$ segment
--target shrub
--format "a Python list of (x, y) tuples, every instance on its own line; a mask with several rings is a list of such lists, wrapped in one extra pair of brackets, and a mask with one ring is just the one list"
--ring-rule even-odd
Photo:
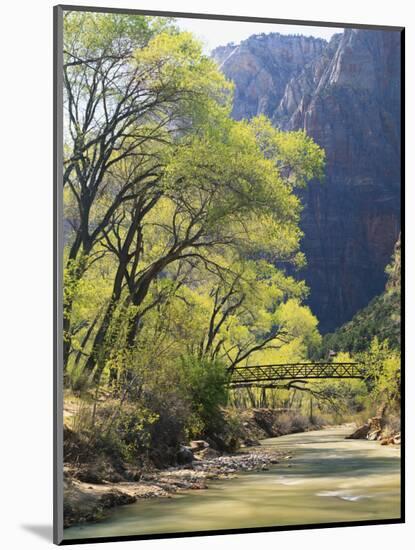
[(208, 435), (213, 431), (217, 431), (223, 422), (223, 416), (221, 411), (221, 407), (227, 405), (228, 395), (228, 389), (227, 385), (228, 375), (225, 365), (219, 361), (206, 358), (199, 358), (192, 355), (182, 357), (179, 369), (180, 387), (189, 401), (192, 414), (189, 416), (187, 429), (189, 437), (193, 437), (201, 435)]

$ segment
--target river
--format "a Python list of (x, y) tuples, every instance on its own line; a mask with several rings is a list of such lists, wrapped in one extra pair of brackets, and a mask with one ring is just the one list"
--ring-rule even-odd
[(344, 440), (351, 428), (337, 427), (318, 431), (290, 435), (261, 441), (261, 445), (271, 445), (291, 455), (292, 459), (273, 466), (267, 471), (242, 473), (235, 479), (210, 482), (208, 490), (192, 491), (169, 498), (140, 500), (133, 504), (114, 509), (106, 520), (97, 523), (71, 527), (64, 531), (64, 539), (132, 535), (256, 527), (400, 518), (400, 449), (364, 440)]

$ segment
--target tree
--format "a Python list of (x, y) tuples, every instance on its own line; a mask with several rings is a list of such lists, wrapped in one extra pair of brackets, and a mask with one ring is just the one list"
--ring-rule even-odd
[[(120, 228), (115, 226), (111, 234), (106, 234), (106, 245), (117, 257), (120, 286), (124, 276), (128, 291), (125, 304), (134, 307), (136, 312), (130, 319), (126, 346), (133, 347), (143, 316), (142, 306), (154, 281), (173, 263), (198, 260), (218, 273), (232, 271), (222, 261), (216, 262), (211, 258), (225, 250), (233, 251), (234, 259), (252, 254), (259, 249), (275, 261), (297, 263), (303, 259), (298, 253), (300, 233), (298, 222), (301, 205), (291, 188), (281, 176), (275, 158), (265, 158), (257, 139), (258, 127), (256, 119), (253, 123), (235, 122), (223, 117), (219, 127), (220, 118), (216, 117), (216, 126), (207, 125), (202, 135), (202, 127), (196, 136), (186, 136), (174, 150), (163, 176), (164, 192), (140, 229), (128, 229), (122, 242)], [(105, 364), (102, 348), (109, 325), (106, 320), (97, 333), (92, 351), (85, 368), (88, 373), (96, 367), (98, 357), (103, 357), (96, 372), (98, 378)], [(130, 241), (132, 251), (127, 254), (125, 248), (126, 238), (136, 232), (136, 237)], [(276, 329), (266, 337), (270, 341), (276, 338)], [(148, 247), (156, 234), (158, 244)], [(135, 219), (136, 206), (134, 204), (130, 219)], [(242, 352), (238, 362), (249, 356)], [(260, 349), (256, 343), (250, 352)]]
[[(276, 344), (283, 334), (276, 318), (278, 306), (291, 297), (302, 299), (305, 286), (287, 277), (274, 265), (301, 265), (305, 260), (299, 251), (301, 203), (294, 191), (308, 180), (321, 177), (325, 153), (302, 132), (283, 134), (262, 117), (237, 122), (230, 119), (231, 87), (188, 33), (180, 33), (165, 22), (154, 20), (129, 25), (127, 20), (85, 15), (80, 20), (68, 18), (65, 78), (68, 127), (64, 177), (67, 220), (73, 230), (68, 233), (65, 309), (66, 360), (77, 341), (74, 361), (87, 379), (93, 374), (96, 384), (119, 348), (119, 357), (133, 356), (140, 343), (140, 334), (159, 310), (171, 305), (175, 296), (183, 296), (185, 286), (192, 292), (197, 287), (213, 306), (204, 336), (197, 338), (204, 356), (219, 354), (234, 366), (254, 353)], [(106, 265), (106, 300), (83, 327), (74, 322), (74, 302), (80, 299), (88, 272)], [(127, 23), (127, 40), (121, 40)]]
[(399, 352), (390, 349), (388, 341), (380, 342), (376, 336), (371, 342), (369, 349), (361, 355), (361, 359), (367, 370), (367, 383), (373, 399), (381, 405), (391, 406), (392, 407), (400, 404), (400, 367), (401, 361)]
[[(197, 128), (198, 117), (203, 119), (205, 106), (225, 100), (228, 85), (215, 69), (213, 62), (200, 55), (200, 46), (186, 33), (179, 34), (163, 20), (133, 16), (115, 16), (70, 12), (65, 15), (64, 48), (65, 136), (63, 185), (70, 190), (66, 205), (67, 223), (71, 228), (66, 267), (66, 280), (74, 289), (91, 262), (91, 252), (120, 214), (119, 210), (128, 202), (134, 202), (136, 226), (163, 193), (160, 183), (164, 163), (163, 154), (167, 146), (173, 144), (178, 136)], [(71, 337), (71, 316), (73, 291), (65, 294), (64, 311), (64, 363), (67, 364)], [(118, 300), (119, 288), (119, 283), (114, 287), (114, 301)]]

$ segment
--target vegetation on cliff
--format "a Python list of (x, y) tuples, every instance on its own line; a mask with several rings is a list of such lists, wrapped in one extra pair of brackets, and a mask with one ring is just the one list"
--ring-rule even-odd
[[(401, 313), (401, 242), (398, 238), (390, 264), (386, 268), (388, 279), (384, 292), (373, 300), (368, 306), (354, 316), (352, 320), (341, 327), (335, 333), (324, 335), (318, 355), (323, 358), (335, 353), (336, 361), (344, 357), (360, 361), (365, 367), (366, 375), (364, 388), (360, 385), (360, 390), (352, 392), (353, 401), (360, 404), (356, 412), (360, 409), (363, 413), (362, 417), (375, 416), (356, 431), (356, 437), (369, 437), (391, 442), (400, 441), (401, 371), (401, 356), (400, 343), (401, 327), (400, 323)], [(350, 385), (346, 384), (343, 389)]]
[(388, 279), (385, 290), (381, 295), (373, 299), (367, 307), (360, 311), (347, 323), (331, 334), (324, 335), (322, 343), (322, 355), (326, 356), (330, 350), (336, 351), (346, 351), (352, 353), (366, 351), (375, 337), (380, 341), (388, 341), (390, 347), (395, 350), (399, 350), (400, 346), (401, 316), (401, 243), (398, 239), (391, 262), (386, 268)]

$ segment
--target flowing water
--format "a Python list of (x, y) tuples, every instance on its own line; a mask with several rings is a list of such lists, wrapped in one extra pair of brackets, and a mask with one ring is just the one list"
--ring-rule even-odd
[(133, 504), (116, 508), (107, 519), (98, 523), (72, 527), (65, 530), (64, 539), (133, 535), (257, 527), (400, 518), (400, 449), (364, 440), (344, 440), (345, 435), (351, 430), (343, 426), (320, 431), (289, 435), (262, 441), (262, 445), (272, 446), (292, 455), (292, 459), (270, 467), (269, 471), (242, 473), (235, 479), (210, 482), (208, 490), (190, 491), (170, 498), (142, 500)]

